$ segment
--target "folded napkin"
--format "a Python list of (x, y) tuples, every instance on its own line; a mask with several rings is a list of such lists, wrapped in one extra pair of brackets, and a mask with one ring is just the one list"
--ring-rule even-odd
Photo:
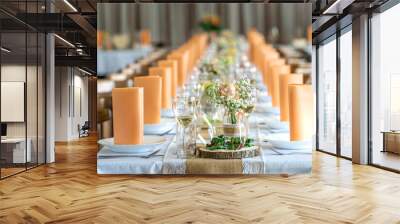
[(271, 85), (273, 86), (271, 94), (272, 96), (272, 105), (276, 107), (279, 107), (280, 102), (279, 79), (280, 75), (290, 74), (291, 70), (289, 65), (277, 65), (272, 68), (271, 81)]
[(186, 78), (186, 74), (188, 70), (189, 56), (189, 52), (185, 50), (180, 50), (182, 51), (176, 51), (170, 54), (167, 58), (170, 59), (174, 59), (178, 61), (178, 83), (177, 81), (178, 87), (179, 87), (183, 86), (185, 82)]
[(115, 152), (110, 149), (109, 147), (103, 146), (99, 151), (97, 154), (98, 157), (140, 157), (149, 158), (153, 156), (160, 156), (164, 155), (166, 150), (172, 142), (173, 141), (173, 137), (169, 137), (167, 142), (157, 147), (155, 147), (148, 151), (142, 152), (133, 152), (135, 153), (129, 152), (123, 153), (119, 152)]
[(133, 87), (135, 88), (114, 88), (112, 91), (113, 124), (114, 136), (114, 140), (115, 144), (122, 144), (126, 145), (133, 144), (143, 144), (143, 139), (144, 107), (143, 109), (144, 97), (143, 88)]
[(279, 53), (277, 56), (272, 58), (265, 64), (264, 73), (264, 77), (266, 84), (267, 87), (269, 91), (269, 94), (272, 95), (273, 93), (272, 79), (272, 75), (273, 71), (272, 71), (274, 66), (284, 65), (285, 61), (284, 59), (279, 57)]
[(148, 157), (154, 154), (160, 150), (162, 148), (160, 147), (156, 147), (150, 150), (145, 152), (131, 153), (125, 153), (115, 152), (113, 151), (108, 147), (103, 146), (99, 151), (97, 155), (99, 157)]
[(156, 124), (160, 122), (161, 114), (161, 78), (157, 76), (139, 76), (134, 79), (134, 85), (137, 87), (144, 87), (144, 124)]
[(311, 85), (304, 85), (290, 84), (289, 87), (289, 113), (290, 135), (290, 139), (293, 141), (311, 139), (314, 133), (315, 123), (315, 113), (314, 96), (313, 91)]
[(177, 86), (178, 78), (178, 61), (173, 59), (169, 59), (171, 60), (162, 60), (158, 62), (158, 65), (162, 67), (165, 67), (170, 69), (171, 77), (171, 95), (172, 97), (176, 97)]
[(268, 150), (280, 155), (288, 155), (305, 154), (312, 154), (312, 147), (306, 148), (292, 149), (290, 150), (277, 148), (273, 147), (270, 143), (266, 142), (261, 142), (260, 145), (264, 152)]
[(289, 127), (288, 123), (282, 122), (278, 120), (272, 120), (265, 123), (262, 123), (258, 124), (258, 127), (262, 129), (267, 129), (272, 132), (289, 132)]
[(290, 84), (302, 84), (303, 82), (303, 75), (297, 74), (285, 74), (287, 75), (282, 75), (279, 77), (280, 105), (280, 117), (281, 121), (289, 121), (289, 108), (288, 89)]
[(157, 76), (161, 77), (162, 81), (161, 109), (166, 109), (171, 108), (172, 104), (171, 99), (172, 99), (171, 90), (171, 76), (170, 69), (166, 67), (151, 67), (149, 70), (149, 75), (152, 76)]

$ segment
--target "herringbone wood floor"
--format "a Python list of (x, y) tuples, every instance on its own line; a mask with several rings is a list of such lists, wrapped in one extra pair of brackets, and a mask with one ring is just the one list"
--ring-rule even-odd
[(0, 223), (178, 223), (374, 223), (400, 223), (400, 175), (371, 167), (354, 165), (348, 161), (320, 153), (314, 153), (313, 170), (311, 175), (279, 176), (192, 176), (188, 177), (174, 176), (102, 176), (96, 175), (96, 142), (93, 137), (68, 144), (57, 144), (57, 163), (43, 166), (19, 175), (0, 181)]

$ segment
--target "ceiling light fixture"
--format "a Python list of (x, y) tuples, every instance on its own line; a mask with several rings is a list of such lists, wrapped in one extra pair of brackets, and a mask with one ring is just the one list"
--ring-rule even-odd
[(65, 39), (60, 36), (56, 34), (53, 35), (62, 41), (66, 44), (73, 48), (75, 48), (75, 45)]
[(354, 0), (337, 0), (327, 8), (322, 14), (327, 15), (331, 14), (333, 15), (342, 14), (344, 9), (346, 8), (354, 2)]
[(65, 4), (67, 4), (74, 12), (78, 12), (78, 10), (67, 0), (63, 0)]
[(93, 75), (91, 73), (78, 67), (78, 71), (79, 70), (84, 73), (90, 76)]
[(1, 49), (0, 47), (1, 51), (3, 51), (7, 53), (10, 53), (12, 51), (4, 47), (1, 47)]

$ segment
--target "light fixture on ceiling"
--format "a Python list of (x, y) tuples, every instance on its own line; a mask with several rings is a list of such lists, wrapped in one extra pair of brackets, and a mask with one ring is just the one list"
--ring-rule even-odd
[(337, 0), (331, 4), (328, 8), (324, 10), (322, 14), (324, 15), (335, 14), (342, 14), (344, 9), (354, 2), (356, 0)]
[(84, 73), (90, 76), (93, 74), (85, 70), (78, 67), (78, 71), (79, 70)]
[(56, 34), (53, 35), (58, 38), (58, 39), (62, 41), (66, 44), (73, 48), (75, 48), (75, 45), (65, 39), (60, 36)]
[(78, 12), (78, 10), (67, 0), (63, 0), (65, 4), (69, 6), (69, 8), (71, 8), (74, 12)]
[(10, 53), (12, 51), (4, 47), (1, 47), (1, 49), (0, 47), (1, 51), (3, 51), (7, 53)]

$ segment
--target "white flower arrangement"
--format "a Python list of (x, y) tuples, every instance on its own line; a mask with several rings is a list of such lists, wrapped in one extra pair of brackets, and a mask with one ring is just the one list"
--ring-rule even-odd
[(225, 109), (227, 113), (232, 124), (236, 124), (238, 120), (246, 111), (249, 106), (253, 106), (253, 103), (251, 99), (252, 95), (252, 86), (250, 80), (246, 78), (242, 78), (232, 83), (224, 83), (218, 82), (214, 83), (210, 82), (205, 84), (204, 88), (204, 92), (210, 101), (212, 103), (216, 105), (222, 105)]

